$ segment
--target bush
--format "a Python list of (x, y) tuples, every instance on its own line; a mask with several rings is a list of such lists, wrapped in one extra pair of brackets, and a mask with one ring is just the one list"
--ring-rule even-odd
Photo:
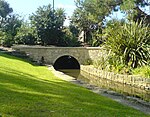
[(131, 66), (133, 68), (137, 68), (138, 66), (142, 66), (148, 64), (148, 60), (150, 59), (150, 54), (149, 50), (150, 44), (150, 29), (148, 29), (148, 26), (144, 25), (141, 21), (140, 23), (136, 22), (124, 23), (117, 21), (119, 22), (115, 22), (115, 24), (107, 27), (105, 31), (106, 35), (106, 47), (107, 49), (112, 51), (113, 54), (114, 52), (115, 59), (112, 61), (116, 61), (116, 59), (118, 59), (117, 61), (121, 61), (121, 64), (123, 64), (127, 66)]
[(81, 43), (79, 42), (77, 37), (71, 32), (69, 28), (67, 28), (67, 27), (63, 29), (63, 32), (64, 34), (61, 40), (63, 42), (59, 43), (62, 44), (59, 46), (73, 47), (79, 47)]
[(92, 65), (93, 63), (94, 62), (90, 59), (86, 59), (84, 62), (84, 65)]
[(150, 78), (150, 66), (143, 66), (138, 68), (137, 68), (132, 71), (133, 74), (135, 75), (139, 75), (143, 77)]
[(93, 64), (95, 68), (102, 70), (109, 70), (109, 68), (108, 57), (102, 57), (97, 60), (93, 61)]
[(25, 23), (26, 24), (21, 24), (23, 25), (19, 28), (17, 33), (15, 37), (15, 44), (21, 44), (34, 45), (38, 42), (37, 41), (36, 35), (34, 31), (34, 28), (30, 27), (29, 25)]
[(2, 46), (6, 47), (10, 47), (14, 44), (14, 40), (12, 35), (4, 32), (5, 33), (1, 38), (1, 42)]
[(18, 44), (32, 45), (35, 45), (37, 40), (35, 36), (34, 35), (30, 33), (28, 33), (21, 35), (17, 35), (15, 38), (15, 43)]

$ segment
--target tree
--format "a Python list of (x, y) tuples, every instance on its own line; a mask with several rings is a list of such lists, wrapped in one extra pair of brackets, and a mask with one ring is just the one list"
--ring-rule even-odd
[(32, 27), (27, 23), (23, 23), (20, 28), (19, 27), (16, 35), (15, 38), (15, 44), (20, 44), (33, 45), (38, 44), (38, 41), (37, 36), (35, 32), (33, 27)]
[(71, 20), (71, 25), (78, 28), (79, 32), (84, 31), (84, 41), (87, 42), (88, 42), (87, 35), (89, 34), (90, 28), (90, 24), (91, 24), (88, 18), (88, 16), (84, 10), (81, 9), (83, 8), (77, 8), (74, 12), (72, 17)]
[[(100, 43), (102, 39), (98, 34), (102, 34), (102, 30), (105, 19), (108, 15), (110, 15), (113, 10), (116, 10), (116, 7), (119, 3), (119, 1), (113, 0), (76, 0), (76, 5), (77, 7), (73, 14), (72, 19), (72, 24), (79, 28), (81, 33), (81, 31), (83, 31), (85, 32), (85, 36), (84, 34), (85, 40), (86, 42), (90, 42), (91, 44), (96, 41), (98, 41), (98, 43)], [(90, 37), (89, 39), (87, 38)]]
[(10, 47), (13, 43), (14, 45), (15, 40), (14, 42), (14, 38), (17, 33), (18, 28), (21, 26), (22, 20), (20, 20), (18, 15), (14, 14), (12, 14), (13, 10), (9, 5), (8, 3), (3, 0), (0, 0), (0, 36), (1, 44), (4, 46), (8, 46)]
[[(139, 8), (142, 7), (148, 6), (150, 5), (150, 1), (148, 0), (76, 0), (76, 5), (77, 7), (74, 12), (72, 18), (72, 24), (79, 28), (80, 31), (84, 31), (85, 33), (85, 37), (86, 41), (92, 41), (92, 43), (101, 43), (103, 40), (101, 35), (103, 30), (103, 24), (105, 23), (105, 19), (112, 13), (116, 11), (120, 10), (126, 14), (127, 14), (128, 19), (141, 22), (140, 21), (144, 19), (145, 19), (145, 23), (149, 24), (150, 22), (150, 15), (147, 14)], [(86, 34), (90, 34), (92, 36), (90, 36)], [(90, 37), (90, 39), (86, 39), (88, 37)]]
[(78, 38), (79, 31), (78, 28), (71, 24), (70, 23), (69, 28), (70, 32), (74, 35), (73, 36)]
[(123, 11), (127, 14), (128, 18), (135, 21), (139, 21), (139, 22), (143, 20), (144, 18), (144, 22), (148, 24), (150, 24), (150, 15), (140, 9), (143, 7), (149, 6), (150, 8), (150, 1), (148, 0), (121, 0), (121, 4), (120, 4), (122, 12)]
[[(9, 14), (13, 12), (13, 10), (9, 5), (8, 3), (3, 0), (0, 0), (0, 20), (1, 24), (2, 24), (4, 20)], [(1, 25), (0, 24), (0, 26), (1, 26)]]
[(10, 8), (9, 4), (3, 0), (0, 0), (0, 44), (4, 43), (3, 42), (3, 38), (1, 38), (5, 36), (5, 32), (3, 32), (3, 28), (5, 24), (5, 20), (7, 16), (11, 13), (12, 13), (13, 9), (12, 11), (12, 8)]
[[(78, 30), (74, 29), (72, 28), (74, 27), (65, 27), (63, 31), (65, 35), (64, 36), (63, 38), (64, 42), (63, 41), (64, 46), (71, 47), (76, 47), (80, 46), (80, 42), (78, 40), (78, 36), (77, 38), (76, 31)], [(71, 29), (70, 30), (70, 28), (71, 28)]]
[(8, 15), (6, 19), (5, 17), (5, 22), (3, 24), (1, 28), (1, 32), (4, 34), (1, 38), (2, 42), (1, 40), (3, 46), (8, 46), (8, 47), (12, 46), (15, 42), (14, 38), (17, 33), (18, 29), (21, 25), (22, 24), (22, 20), (19, 19), (18, 15), (10, 15), (9, 17)]
[(65, 14), (63, 9), (57, 9), (53, 11), (52, 7), (50, 6), (52, 5), (48, 5), (48, 6), (39, 7), (36, 12), (35, 14), (34, 14), (30, 17), (31, 23), (32, 26), (35, 27), (37, 34), (38, 38), (41, 40), (41, 44), (44, 45), (54, 45), (61, 46), (63, 42), (63, 38), (62, 37), (64, 36), (64, 32), (62, 31), (63, 29), (63, 24), (65, 20)]

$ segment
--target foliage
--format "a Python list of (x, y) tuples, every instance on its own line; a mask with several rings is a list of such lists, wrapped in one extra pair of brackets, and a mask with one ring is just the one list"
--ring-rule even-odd
[(104, 43), (103, 34), (102, 35), (103, 31), (102, 33), (103, 29), (104, 28), (100, 28), (96, 30), (93, 30), (92, 33), (92, 40), (90, 40), (90, 44), (94, 47), (97, 47), (103, 44)]
[(3, 37), (5, 36), (5, 32), (4, 32), (0, 30), (0, 47), (2, 45), (4, 40), (3, 41), (4, 38)]
[[(48, 45), (65, 46), (79, 46), (80, 44), (77, 39), (76, 34), (74, 34), (71, 32), (70, 31), (71, 28), (64, 27), (63, 24), (65, 20), (65, 14), (63, 9), (57, 9), (53, 11), (50, 5), (46, 6), (44, 6), (37, 9), (36, 14), (34, 14), (30, 17), (31, 21), (31, 24), (34, 28), (40, 43), (43, 45)], [(72, 28), (72, 31), (76, 31), (78, 30), (73, 30), (73, 26)]]
[[(76, 5), (77, 7), (74, 12), (71, 19), (72, 21), (72, 25), (76, 26), (81, 31), (79, 32), (83, 31), (85, 32), (84, 39), (85, 39), (84, 41), (89, 43), (89, 44), (93, 46), (97, 46), (103, 43), (102, 32), (103, 34), (103, 28), (106, 18), (112, 14), (114, 12), (119, 10), (125, 14), (127, 14), (126, 15), (128, 19), (140, 22), (141, 21), (144, 19), (144, 23), (145, 23), (149, 24), (150, 20), (150, 15), (146, 14), (145, 12), (141, 10), (141, 7), (144, 7), (150, 5), (149, 1), (147, 0), (75, 0)], [(96, 28), (93, 28), (94, 27)]]
[(2, 38), (1, 36), (1, 45), (7, 47), (11, 47), (14, 43), (14, 41), (12, 35), (8, 33), (4, 32), (2, 33), (4, 34)]
[(143, 66), (138, 68), (137, 68), (132, 71), (133, 74), (135, 75), (139, 75), (146, 78), (150, 78), (150, 66)]
[(3, 54), (0, 53), (0, 61), (4, 61), (0, 63), (0, 106), (1, 104), (0, 113), (1, 116), (25, 116), (48, 117), (52, 117), (50, 116), (57, 117), (81, 117), (88, 116), (92, 117), (97, 116), (101, 117), (102, 116), (110, 117), (119, 116), (124, 116), (124, 115), (132, 117), (136, 116), (141, 117), (147, 117), (150, 115), (146, 115), (139, 111), (129, 107), (120, 104), (110, 99), (94, 93), (84, 88), (62, 80), (54, 76), (50, 70), (43, 66), (37, 66), (33, 65), (22, 59), (21, 59)]
[(77, 27), (78, 31), (79, 29), (78, 36), (80, 32), (84, 31), (84, 41), (87, 42), (88, 42), (88, 39), (89, 41), (87, 34), (88, 36), (90, 32), (90, 28), (89, 28), (91, 23), (90, 22), (88, 16), (88, 15), (85, 10), (83, 10), (82, 8), (79, 8), (75, 9), (75, 10), (71, 18), (71, 25), (75, 27)]
[(123, 74), (131, 74), (132, 70), (132, 67), (128, 65), (125, 65), (123, 61), (121, 60), (123, 60), (121, 56), (117, 56), (114, 54), (110, 54), (108, 57), (108, 62), (107, 69), (112, 72)]
[(74, 23), (77, 23), (81, 28), (83, 27), (87, 28), (86, 27), (90, 28), (88, 27), (92, 26), (90, 25), (97, 24), (98, 27), (101, 27), (102, 25), (102, 23), (106, 17), (107, 16), (110, 14), (111, 14), (112, 10), (115, 10), (118, 3), (118, 0), (116, 3), (116, 0), (109, 0), (109, 1), (104, 0), (98, 1), (100, 0), (76, 0), (76, 4), (77, 8), (74, 13), (73, 16), (76, 17), (76, 22)]
[(90, 59), (86, 59), (85, 61), (84, 59), (84, 65), (92, 65), (93, 63), (94, 62)]
[(19, 16), (14, 14), (10, 14), (14, 11), (13, 10), (9, 5), (8, 3), (3, 0), (0, 0), (0, 43), (1, 45), (10, 47), (13, 43), (14, 45), (14, 38), (17, 32), (18, 28), (19, 27), (21, 26), (21, 22), (23, 21), (19, 20)]
[(111, 51), (104, 57), (101, 57), (98, 59), (94, 61), (93, 62), (93, 66), (98, 69), (107, 71), (116, 73), (125, 74), (131, 74), (132, 70), (132, 68), (128, 66), (127, 66), (120, 61), (115, 55), (116, 54), (112, 54)]
[(142, 10), (141, 9), (141, 8), (146, 6), (150, 6), (150, 1), (148, 0), (125, 0), (123, 1), (122, 1), (121, 5), (120, 3), (121, 10), (125, 12), (130, 20), (139, 21), (139, 22), (143, 20), (144, 20), (144, 23), (149, 24), (150, 24), (150, 15), (145, 12)]
[(62, 38), (64, 35), (63, 30), (62, 32), (63, 28), (63, 24), (65, 20), (65, 14), (63, 9), (58, 9), (53, 11), (51, 5), (46, 5), (48, 6), (39, 7), (36, 12), (36, 13), (31, 16), (30, 18), (32, 26), (35, 27), (37, 34), (38, 37), (41, 41), (42, 45), (56, 45), (61, 46), (62, 42), (63, 42)]
[(141, 21), (140, 24), (137, 22), (133, 22), (125, 23), (122, 25), (119, 23), (121, 22), (117, 22), (112, 25), (106, 28), (106, 48), (111, 50), (115, 55), (115, 58), (118, 58), (119, 61), (122, 61), (123, 64), (134, 68), (147, 64), (147, 63), (150, 58), (149, 48), (150, 42), (150, 35), (148, 26), (144, 25)]
[(1, 28), (1, 32), (2, 31), (4, 35), (0, 35), (3, 37), (1, 37), (2, 41), (2, 45), (5, 46), (9, 47), (13, 45), (12, 44), (16, 43), (15, 42), (14, 38), (17, 33), (18, 29), (21, 25), (22, 24), (22, 20), (19, 20), (18, 16), (16, 15), (10, 15), (10, 16), (6, 18), (4, 24)]
[(0, 16), (1, 24), (3, 22), (3, 18), (6, 18), (9, 14), (13, 12), (13, 10), (6, 1), (2, 0), (0, 0)]
[(23, 44), (30, 45), (34, 45), (38, 43), (37, 41), (36, 34), (33, 27), (32, 27), (26, 23), (25, 23), (23, 24), (22, 24), (20, 28), (19, 28), (15, 37), (15, 44)]
[(106, 62), (108, 61), (104, 59), (106, 58), (102, 57), (100, 59), (93, 61), (93, 64), (95, 68), (102, 70), (107, 70), (107, 68), (106, 68), (108, 64)]
[[(12, 14), (13, 9), (11, 8), (10, 7), (8, 3), (3, 0), (0, 0), (0, 43), (1, 45), (5, 43), (12, 43), (8, 41), (11, 40), (11, 35), (5, 32), (6, 28), (8, 30), (8, 23), (7, 25), (8, 21), (7, 17), (11, 12)], [(6, 24), (7, 26), (5, 26)]]
[[(62, 45), (64, 46), (72, 47), (76, 47), (80, 46), (80, 42), (78, 41), (78, 37), (76, 37), (76, 35), (71, 32), (70, 29), (71, 28), (67, 28), (67, 27), (63, 29), (64, 35), (65, 36), (61, 39), (63, 40)], [(64, 42), (64, 45), (63, 44)]]
[(73, 26), (75, 25), (70, 24), (69, 27), (70, 32), (72, 33), (74, 37), (78, 37), (79, 31), (80, 30), (76, 28), (78, 27)]
[[(85, 35), (84, 36), (84, 41), (87, 42), (92, 45), (96, 46), (101, 43), (101, 36), (97, 35), (100, 34), (102, 34), (102, 28), (104, 19), (110, 14), (113, 9), (115, 9), (116, 5), (115, 6), (116, 2), (114, 0), (108, 1), (107, 2), (104, 0), (100, 1), (94, 0), (76, 0), (76, 5), (77, 7), (74, 12), (71, 19), (72, 21), (72, 25), (74, 25), (79, 28), (79, 32), (84, 31)], [(109, 6), (110, 4), (111, 6), (111, 7)], [(96, 44), (97, 42), (97, 45)]]

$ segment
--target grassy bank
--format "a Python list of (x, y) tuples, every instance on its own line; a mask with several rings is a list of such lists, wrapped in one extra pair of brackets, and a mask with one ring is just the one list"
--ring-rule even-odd
[(86, 89), (67, 82), (55, 77), (46, 67), (33, 65), (30, 63), (24, 60), (10, 56), (0, 53), (0, 116), (5, 117), (144, 117), (148, 116), (138, 111), (120, 104), (107, 98), (97, 95)]

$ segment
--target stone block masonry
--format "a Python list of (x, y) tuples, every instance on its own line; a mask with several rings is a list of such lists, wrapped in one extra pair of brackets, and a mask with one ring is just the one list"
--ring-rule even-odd
[(90, 75), (92, 75), (100, 78), (100, 79), (102, 78), (117, 82), (130, 85), (136, 87), (141, 88), (146, 90), (150, 90), (150, 79), (148, 78), (143, 78), (139, 76), (129, 75), (116, 74), (112, 72), (108, 72), (103, 70), (100, 70), (95, 68), (91, 65), (81, 65), (81, 71), (83, 71), (89, 74)]
[(37, 62), (41, 60), (41, 58), (44, 58), (45, 62), (45, 63), (50, 64), (52, 64), (53, 65), (57, 59), (63, 56), (71, 56), (75, 58), (79, 63), (81, 65), (82, 65), (88, 60), (92, 60), (92, 61), (96, 60), (101, 57), (106, 56), (106, 50), (102, 49), (104, 48), (98, 47), (53, 47), (37, 46), (33, 46), (19, 45), (15, 45), (17, 46), (13, 46), (12, 48), (17, 51), (24, 52), (31, 58), (35, 61), (37, 61)]
[(54, 65), (55, 61), (59, 58), (66, 55), (74, 57), (79, 63), (81, 65), (81, 69), (91, 75), (93, 75), (102, 78), (109, 79), (109, 80), (121, 83), (127, 84), (132, 86), (139, 87), (143, 89), (150, 90), (150, 79), (146, 78), (142, 78), (138, 76), (126, 75), (115, 74), (111, 72), (107, 72), (102, 70), (99, 70), (90, 66), (85, 66), (84, 64), (86, 60), (91, 60), (93, 61), (98, 59), (102, 57), (106, 57), (108, 54), (106, 50), (104, 48), (100, 47), (62, 47), (52, 47), (34, 46), (17, 46), (19, 45), (11, 47), (14, 49), (21, 52), (25, 52), (31, 58), (35, 61), (41, 61), (41, 58), (44, 58), (45, 63), (48, 64)]

